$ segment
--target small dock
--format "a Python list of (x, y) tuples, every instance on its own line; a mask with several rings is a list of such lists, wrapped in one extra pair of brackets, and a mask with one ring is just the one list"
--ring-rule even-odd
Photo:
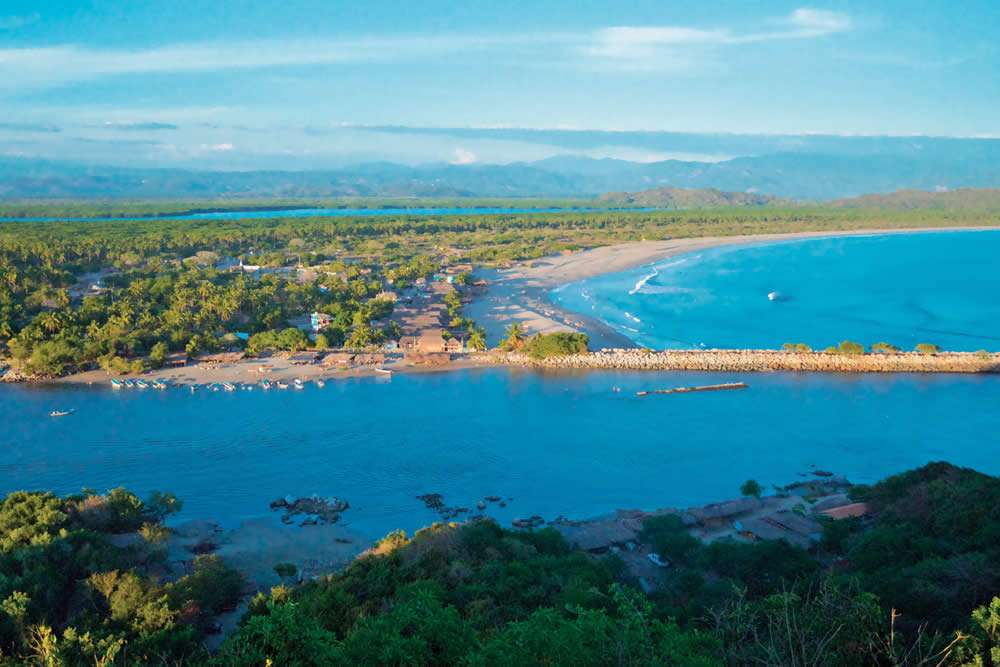
[(736, 390), (749, 388), (747, 384), (743, 382), (735, 382), (731, 383), (724, 383), (718, 384), (697, 386), (672, 388), (647, 391), (637, 391), (635, 396), (642, 397), (653, 395), (681, 394), (688, 393), (714, 391)]

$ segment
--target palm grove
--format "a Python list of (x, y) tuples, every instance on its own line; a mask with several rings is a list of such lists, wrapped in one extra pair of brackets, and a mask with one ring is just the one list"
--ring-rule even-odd
[[(400, 289), (454, 261), (494, 265), (618, 241), (793, 231), (990, 224), (992, 218), (988, 210), (924, 211), (767, 207), (694, 211), (612, 211), (493, 215), (417, 216), (397, 215), (373, 218), (330, 218), (49, 222), (0, 222), (0, 350), (35, 375), (57, 375), (94, 366), (129, 372), (159, 363), (170, 351), (207, 352), (238, 344), (234, 332), (251, 333), (250, 354), (270, 348), (299, 349), (309, 343), (288, 324), (290, 319), (315, 310), (331, 315), (334, 324), (318, 343), (364, 348), (400, 333), (384, 322), (392, 304), (375, 297), (389, 284)], [(483, 347), (482, 332), (462, 319), (459, 306), (448, 303), (450, 324), (466, 328), (468, 339)], [(261, 279), (231, 269), (236, 257), (265, 269)], [(303, 281), (293, 271), (298, 265), (317, 269), (314, 277)], [(87, 290), (89, 276), (99, 276), (100, 290)]]

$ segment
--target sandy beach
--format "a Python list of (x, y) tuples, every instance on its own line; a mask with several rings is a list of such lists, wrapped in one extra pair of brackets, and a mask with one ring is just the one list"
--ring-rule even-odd
[(466, 308), (466, 313), (486, 329), (488, 342), (495, 346), (511, 323), (518, 322), (529, 334), (562, 331), (582, 332), (590, 335), (591, 349), (635, 347), (632, 342), (600, 321), (559, 307), (552, 302), (549, 293), (554, 288), (603, 274), (624, 271), (679, 255), (716, 247), (825, 237), (864, 236), (951, 231), (983, 231), (1000, 229), (993, 227), (946, 227), (800, 232), (793, 233), (686, 238), (616, 244), (524, 262), (506, 270), (481, 271), (489, 283), (487, 291)]

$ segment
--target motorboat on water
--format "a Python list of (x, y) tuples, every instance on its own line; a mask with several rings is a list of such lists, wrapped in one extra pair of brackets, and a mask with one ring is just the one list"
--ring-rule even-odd
[(66, 416), (72, 414), (72, 410), (65, 411), (61, 410), (54, 410), (49, 413), (49, 417), (61, 417)]
[(775, 291), (773, 291), (768, 293), (767, 297), (769, 301), (776, 301), (780, 298), (780, 294)]
[(326, 384), (324, 380), (318, 378), (315, 382), (318, 388), (324, 388)]

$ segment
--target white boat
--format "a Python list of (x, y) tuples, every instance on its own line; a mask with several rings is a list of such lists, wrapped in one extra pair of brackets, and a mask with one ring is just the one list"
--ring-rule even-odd
[(391, 375), (392, 371), (391, 370), (378, 367), (377, 367), (373, 369), (377, 373), (388, 375)]
[(269, 390), (272, 386), (270, 381), (266, 379), (263, 379), (261, 383), (261, 387), (265, 390)]
[(133, 382), (129, 379), (125, 379), (122, 384), (127, 388), (133, 388), (134, 386)]
[(317, 379), (315, 382), (318, 388), (324, 388), (326, 383), (325, 382), (325, 381), (321, 379)]
[(285, 383), (278, 381), (276, 384), (279, 389), (287, 389), (289, 385)]
[(111, 382), (111, 386), (115, 389), (120, 389), (124, 386), (122, 382), (116, 378), (112, 378), (110, 382)]
[(73, 411), (66, 411), (54, 410), (49, 413), (49, 417), (60, 417), (70, 415)]
[(147, 383), (143, 380), (138, 380), (135, 382), (135, 386), (140, 389), (145, 389), (149, 387), (148, 383)]
[(778, 292), (774, 291), (770, 292), (769, 292), (767, 296), (770, 301), (775, 301), (779, 299), (780, 295)]
[(293, 382), (295, 387), (295, 389), (299, 390), (304, 389), (304, 384), (301, 379), (296, 378)]
[(232, 392), (236, 389), (234, 385), (230, 383), (222, 383), (223, 388), (228, 392)]

